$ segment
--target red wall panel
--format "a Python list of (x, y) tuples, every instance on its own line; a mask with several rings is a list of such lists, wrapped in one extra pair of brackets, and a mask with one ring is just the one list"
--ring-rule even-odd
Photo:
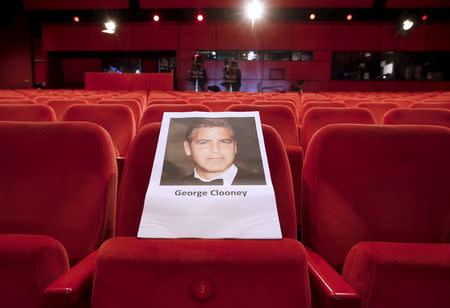
[(442, 50), (450, 51), (450, 39), (448, 39), (450, 31), (450, 24), (431, 24), (433, 25), (428, 25), (426, 31), (427, 31), (425, 45), (427, 50), (435, 50), (444, 51)]
[(23, 0), (23, 5), (26, 10), (75, 10), (104, 9), (127, 9), (129, 6), (129, 0), (82, 0), (72, 1), (50, 0)]
[[(265, 1), (265, 5), (269, 7), (285, 7), (316, 8), (346, 8), (350, 7), (357, 8), (368, 8), (373, 6), (374, 0), (273, 0), (269, 1)], [(140, 0), (140, 4), (141, 8), (217, 8), (240, 7), (244, 6), (244, 1), (240, 0), (191, 0), (189, 1), (181, 0), (161, 1), (147, 0)]]
[(216, 43), (215, 41), (216, 27), (211, 25), (206, 24), (204, 25), (180, 25), (180, 49), (215, 49)]
[(380, 50), (380, 32), (377, 25), (368, 25), (357, 23), (352, 24), (336, 24), (332, 27), (331, 32), (331, 40), (333, 43), (333, 49), (336, 50), (350, 51), (351, 50)]
[(327, 62), (292, 62), (292, 80), (326, 80), (330, 79), (331, 71), (330, 73), (331, 67), (331, 63)]
[(331, 50), (333, 47), (332, 34), (331, 30), (333, 25), (327, 24), (317, 24), (313, 25), (304, 23), (293, 25), (292, 29), (293, 33), (293, 48), (297, 50)]
[(232, 24), (228, 23), (222, 24), (217, 25), (217, 43), (216, 47), (218, 50), (229, 49), (227, 50), (238, 49), (261, 49), (261, 38), (258, 31), (259, 27), (254, 27), (252, 28), (250, 24), (246, 22)]
[(101, 58), (66, 58), (63, 62), (64, 84), (64, 88), (84, 88), (84, 84), (85, 72), (101, 72)]
[(385, 6), (387, 8), (433, 8), (446, 7), (450, 7), (450, 1), (446, 0), (429, 0), (425, 1), (421, 0), (387, 0)]
[[(270, 80), (271, 74), (270, 75), (271, 69), (276, 69), (274, 70), (280, 69), (284, 71), (284, 79), (287, 80), (292, 80), (291, 65), (292, 67), (291, 62), (285, 61), (265, 61), (262, 63), (263, 73), (263, 79), (268, 80)], [(273, 73), (272, 76), (273, 78)]]
[(262, 49), (271, 50), (291, 50), (293, 47), (292, 41), (293, 34), (292, 29), (292, 25), (286, 24), (264, 24), (262, 25), (255, 25), (255, 27), (259, 27), (259, 32), (261, 37)]
[(89, 73), (85, 73), (85, 88), (88, 90), (151, 90), (166, 91), (173, 90), (173, 73), (145, 73), (139, 74), (125, 73), (121, 74), (107, 73)]
[(0, 49), (0, 88), (28, 88), (32, 87), (32, 68), (31, 41), (29, 37), (28, 25), (24, 16), (15, 18), (9, 26), (10, 27), (0, 27), (0, 41), (2, 45)]

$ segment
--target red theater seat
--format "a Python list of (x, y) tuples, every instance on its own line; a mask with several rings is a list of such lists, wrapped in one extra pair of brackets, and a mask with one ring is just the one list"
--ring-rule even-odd
[(450, 128), (450, 110), (444, 109), (420, 109), (398, 108), (390, 111), (384, 116), (383, 124), (392, 124), (396, 125), (400, 124), (415, 125), (435, 125), (442, 126)]
[(183, 104), (187, 104), (189, 103), (185, 100), (173, 98), (169, 99), (150, 99), (148, 103), (148, 105), (168, 104), (174, 104), (178, 105)]
[[(114, 214), (117, 186), (117, 172), (111, 139), (105, 131), (97, 126), (89, 123), (38, 123), (0, 122), (0, 160), (5, 162), (0, 173), (0, 201), (0, 299), (2, 307), (43, 307), (43, 290), (56, 280), (64, 279), (60, 275), (66, 272), (69, 264), (84, 267), (85, 258), (100, 246), (102, 242), (113, 235)], [(60, 290), (68, 295), (72, 293), (71, 289)]]
[(113, 239), (103, 246), (99, 254), (93, 292), (93, 308), (140, 307), (145, 303), (155, 308), (180, 306), (187, 307), (203, 305), (210, 307), (272, 307), (280, 305), (284, 307), (310, 307), (309, 287), (303, 246), (295, 240), (296, 232), (294, 201), (287, 157), (281, 139), (274, 129), (269, 127), (263, 128), (268, 158), (276, 196), (279, 217), (283, 236), (283, 240), (251, 240), (155, 239), (136, 239), (136, 237), (154, 157), (160, 128), (159, 124), (151, 124), (144, 127), (136, 136), (125, 171), (119, 198), (117, 229), (118, 238)]
[(327, 126), (318, 131), (311, 141), (304, 162), (302, 185), (302, 217), (303, 243), (309, 247), (308, 256), (311, 269), (314, 294), (319, 295), (316, 300), (332, 301), (339, 300), (340, 295), (332, 296), (342, 292), (343, 298), (357, 300), (358, 294), (342, 281), (333, 269), (340, 271), (344, 264), (345, 257), (352, 247), (361, 241), (381, 241), (403, 243), (450, 243), (450, 237), (450, 195), (448, 189), (450, 182), (450, 166), (448, 162), (450, 155), (450, 129), (434, 126), (399, 126), (347, 125), (343, 124)]
[(0, 105), (7, 104), (33, 104), (35, 103), (31, 100), (25, 99), (0, 99)]
[(292, 110), (292, 111), (296, 118), (297, 119), (298, 112), (296, 106), (294, 102), (286, 100), (266, 100), (264, 101), (259, 101), (256, 103), (254, 104), (261, 105), (274, 105), (285, 106)]
[(362, 307), (385, 308), (391, 308), (406, 307), (411, 308), (434, 307), (447, 307), (450, 302), (450, 258), (450, 244), (413, 244), (370, 242), (362, 242), (352, 248), (346, 259), (343, 273), (343, 277), (361, 294)]
[(390, 103), (386, 102), (380, 103), (372, 102), (374, 103), (361, 103), (356, 106), (356, 107), (368, 109), (371, 113), (374, 118), (376, 124), (381, 124), (383, 120), (384, 115), (390, 110), (399, 107), (399, 105), (395, 103)]
[(133, 112), (133, 116), (136, 126), (136, 130), (139, 126), (139, 125), (142, 115), (142, 107), (140, 103), (135, 100), (129, 99), (112, 99), (110, 100), (102, 100), (97, 103), (100, 104), (107, 104), (109, 105), (114, 104), (121, 105), (129, 107), (132, 111)]
[(304, 114), (302, 122), (302, 130), (301, 143), (305, 151), (306, 150), (311, 139), (316, 132), (321, 128), (327, 125), (343, 123), (354, 124), (374, 124), (374, 120), (372, 115), (369, 110), (361, 108), (319, 108), (315, 107), (310, 109)]
[(429, 103), (414, 103), (410, 105), (409, 104), (409, 108), (414, 108), (429, 109), (433, 108), (444, 109), (450, 109), (450, 102), (431, 102)]
[(290, 164), (291, 172), (293, 181), (296, 204), (297, 222), (300, 222), (300, 192), (303, 152), (299, 142), (298, 127), (292, 110), (285, 106), (279, 105), (233, 105), (228, 107), (227, 111), (234, 111), (238, 112), (249, 111), (257, 111), (259, 112), (262, 123), (272, 126), (279, 134), (285, 146)]
[(135, 125), (133, 115), (131, 109), (128, 107), (120, 105), (97, 105), (74, 105), (68, 108), (63, 116), (62, 121), (82, 121), (96, 123), (105, 129), (110, 135), (120, 157), (127, 157), (133, 139), (135, 134)]
[(231, 100), (208, 100), (201, 102), (201, 104), (206, 106), (213, 112), (221, 112), (225, 111), (228, 107), (232, 105), (241, 104), (239, 101)]
[(159, 105), (150, 105), (145, 111), (142, 117), (140, 128), (147, 124), (161, 122), (163, 117), (164, 112), (191, 112), (196, 111), (207, 112), (212, 111), (206, 106), (198, 104), (199, 105), (193, 104), (184, 104), (180, 105), (172, 104), (161, 104)]
[(57, 121), (61, 121), (63, 115), (67, 109), (69, 107), (76, 104), (85, 104), (89, 103), (85, 100), (78, 99), (76, 100), (70, 100), (50, 99), (52, 100), (48, 100), (45, 104), (51, 107), (54, 111), (56, 115)]
[(38, 122), (56, 122), (56, 117), (54, 111), (50, 107), (43, 105), (24, 105), (14, 104), (12, 105), (0, 105), (0, 121), (15, 121)]
[(301, 111), (299, 118), (299, 123), (301, 126), (302, 122), (303, 116), (309, 109), (316, 107), (321, 107), (328, 108), (326, 107), (337, 108), (347, 108), (346, 104), (338, 102), (320, 101), (311, 101), (306, 103), (302, 106)]

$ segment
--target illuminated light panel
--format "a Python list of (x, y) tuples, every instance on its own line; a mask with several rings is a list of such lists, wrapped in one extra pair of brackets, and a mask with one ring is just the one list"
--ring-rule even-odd
[(110, 20), (110, 21), (105, 22), (105, 24), (104, 24), (106, 29), (104, 30), (102, 30), (102, 32), (110, 34), (114, 34), (116, 29), (116, 25), (115, 22), (114, 22)]
[(406, 31), (410, 30), (413, 27), (414, 23), (412, 20), (408, 19), (407, 19), (403, 21), (402, 25), (402, 29)]
[(246, 11), (247, 15), (252, 21), (253, 22), (257, 19), (261, 18), (263, 16), (264, 8), (263, 4), (257, 0), (252, 0), (252, 2), (249, 2), (246, 8)]
[(77, 16), (74, 16), (73, 20), (76, 22), (79, 22), (80, 20), (81, 19)]
[(315, 20), (316, 18), (316, 14), (312, 13), (311, 15), (310, 13), (309, 19), (311, 20)]
[(346, 21), (351, 21), (353, 18), (354, 17), (350, 14), (348, 14), (346, 18), (348, 20)]
[(427, 15), (423, 15), (422, 17), (422, 21), (426, 21), (427, 20), (429, 16)]
[(205, 18), (203, 14), (199, 13), (198, 15), (197, 13), (196, 20), (199, 22), (203, 22)]
[(154, 15), (153, 16), (153, 21), (155, 22), (159, 22), (160, 20), (160, 16), (156, 14)]

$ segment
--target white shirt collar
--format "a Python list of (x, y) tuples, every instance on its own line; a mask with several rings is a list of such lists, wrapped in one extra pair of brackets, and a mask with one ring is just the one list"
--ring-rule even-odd
[(225, 171), (221, 174), (216, 177), (209, 179), (205, 179), (200, 176), (197, 172), (196, 168), (194, 168), (194, 177), (202, 181), (203, 182), (210, 182), (217, 179), (223, 179), (224, 185), (225, 186), (230, 186), (232, 183), (238, 171), (238, 169), (234, 164), (231, 166)]

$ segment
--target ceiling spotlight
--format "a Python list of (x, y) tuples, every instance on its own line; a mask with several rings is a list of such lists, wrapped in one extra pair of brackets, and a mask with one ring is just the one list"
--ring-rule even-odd
[(353, 17), (351, 14), (348, 14), (346, 18), (348, 20), (346, 21), (351, 21)]
[(264, 8), (262, 3), (257, 0), (250, 0), (252, 1), (248, 3), (246, 10), (247, 15), (254, 23), (254, 20), (261, 18), (263, 14)]
[(311, 15), (310, 13), (309, 19), (311, 20), (315, 20), (316, 16), (313, 12)]
[(402, 24), (402, 28), (404, 31), (408, 31), (409, 30), (413, 27), (414, 23), (411, 19), (408, 19), (404, 20)]
[(74, 16), (73, 20), (76, 22), (79, 22), (80, 20), (81, 19), (77, 16)]
[(160, 16), (156, 14), (154, 14), (152, 19), (153, 19), (154, 22), (159, 22), (160, 20)]
[(116, 25), (115, 22), (114, 22), (110, 20), (110, 21), (105, 22), (104, 24), (106, 29), (104, 30), (102, 30), (102, 32), (110, 34), (114, 34), (116, 29)]
[(423, 15), (421, 19), (423, 20), (421, 21), (426, 21), (427, 20), (429, 16), (427, 15)]
[(205, 18), (203, 14), (202, 13), (198, 13), (196, 16), (196, 20), (199, 22), (203, 22)]

